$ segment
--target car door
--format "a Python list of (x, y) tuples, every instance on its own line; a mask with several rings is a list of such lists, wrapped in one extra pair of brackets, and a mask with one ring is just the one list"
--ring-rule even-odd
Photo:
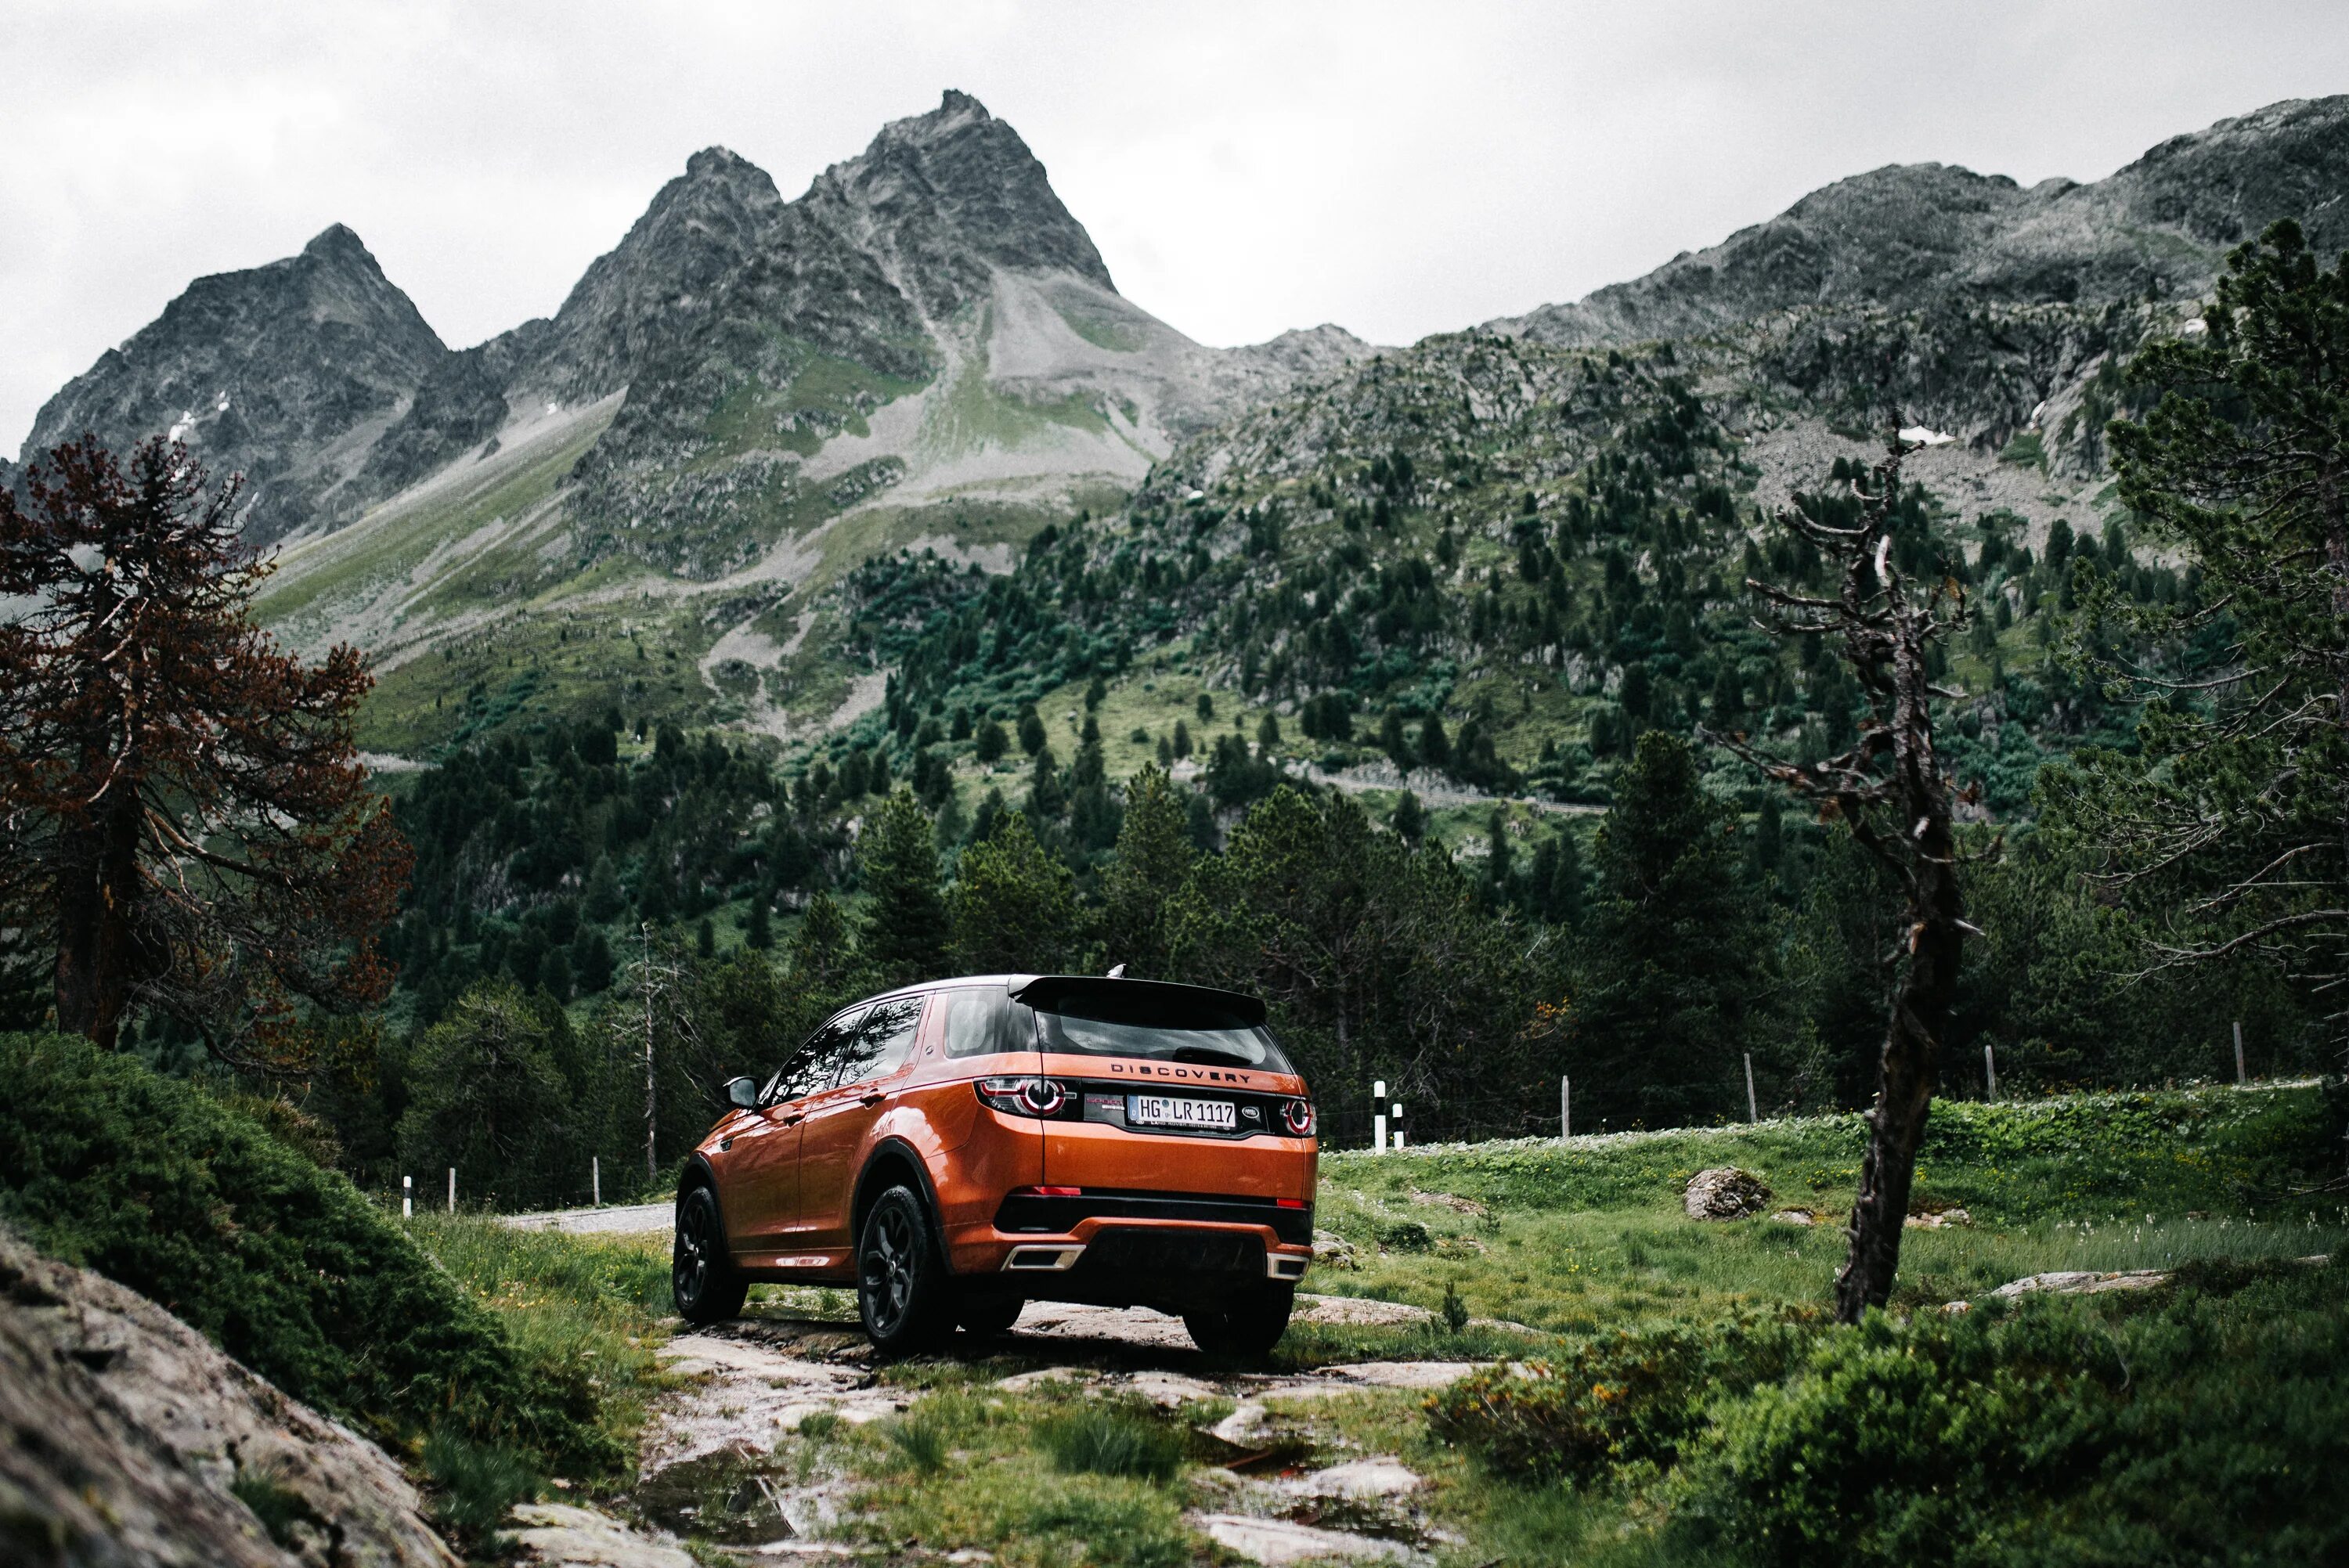
[(731, 1249), (755, 1266), (768, 1266), (768, 1256), (791, 1244), (798, 1210), (799, 1160), (808, 1099), (835, 1081), (843, 1056), (854, 1041), (862, 1009), (852, 1009), (818, 1028), (787, 1061), (766, 1088), (748, 1127), (733, 1135), (730, 1148), (721, 1150), (721, 1188)]
[(834, 1086), (808, 1099), (799, 1153), (799, 1221), (794, 1229), (793, 1248), (844, 1259), (853, 1243), (850, 1227), (857, 1160), (865, 1136), (881, 1113), (887, 1097), (885, 1084), (905, 1066), (915, 1044), (926, 998), (913, 995), (877, 1002), (861, 1019), (843, 1058)]

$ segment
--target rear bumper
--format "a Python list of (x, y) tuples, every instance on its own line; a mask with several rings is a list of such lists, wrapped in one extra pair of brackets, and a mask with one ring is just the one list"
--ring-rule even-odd
[(1237, 1223), (1217, 1219), (1092, 1213), (1057, 1231), (973, 1226), (947, 1239), (955, 1274), (987, 1279), (993, 1287), (1030, 1297), (1123, 1305), (1176, 1304), (1266, 1280), (1292, 1284), (1302, 1278), (1311, 1260), (1309, 1212), (1299, 1228), (1285, 1215), (1278, 1228), (1259, 1210), (1257, 1223)]
[(1268, 1231), (1270, 1243), (1310, 1247), (1313, 1212), (1309, 1202), (1241, 1195), (1088, 1189), (1072, 1195), (1013, 1194), (1003, 1201), (994, 1217), (994, 1230), (1012, 1235), (1069, 1235), (1088, 1220), (1131, 1222), (1193, 1222)]

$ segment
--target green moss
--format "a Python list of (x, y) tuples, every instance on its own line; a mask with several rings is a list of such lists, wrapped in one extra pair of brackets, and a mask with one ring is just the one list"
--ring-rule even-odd
[(321, 1170), (197, 1088), (63, 1036), (0, 1036), (0, 1214), (47, 1253), (104, 1274), (163, 1305), (286, 1394), (347, 1418), (387, 1441), (400, 1442), (441, 1427), (473, 1441), (508, 1445), (543, 1462), (592, 1472), (618, 1465), (623, 1451), (599, 1426), (596, 1393), (583, 1368), (529, 1359), (496, 1321), (340, 1174)]

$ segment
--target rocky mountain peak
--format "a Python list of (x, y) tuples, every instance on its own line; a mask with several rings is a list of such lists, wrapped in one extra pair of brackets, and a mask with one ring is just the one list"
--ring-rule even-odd
[(1061, 201), (1043, 166), (1016, 130), (968, 94), (949, 89), (935, 111), (886, 124), (864, 153), (829, 169), (812, 185), (806, 203), (886, 259), (894, 274), (936, 314), (944, 315), (985, 296), (988, 268), (1071, 273), (1112, 293), (1115, 285), (1089, 234)]
[(705, 314), (726, 278), (765, 246), (785, 204), (768, 173), (730, 150), (713, 145), (691, 155), (684, 173), (667, 181), (617, 245), (590, 265), (545, 332), (532, 344), (531, 363), (523, 377), (533, 390), (564, 400), (595, 398), (625, 387), (639, 365), (682, 317)]
[(362, 498), (337, 493), (354, 470), (323, 455), (356, 430), (388, 423), (449, 351), (352, 230), (337, 222), (317, 234), (298, 253), (254, 268), (199, 277), (152, 322), (60, 390), (39, 412), (22, 455), (27, 462), (61, 442), (92, 433), (119, 451), (157, 433), (184, 440), (217, 475), (239, 470), (247, 476), (248, 531), (265, 540), (316, 518), (343, 515)]

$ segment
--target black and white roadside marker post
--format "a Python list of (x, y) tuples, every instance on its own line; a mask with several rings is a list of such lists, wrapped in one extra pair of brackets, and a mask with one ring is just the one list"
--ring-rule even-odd
[(1375, 1080), (1373, 1086), (1373, 1151), (1382, 1153), (1387, 1150), (1389, 1125), (1387, 1116), (1378, 1109), (1379, 1105), (1384, 1102), (1387, 1088), (1385, 1080)]
[(1750, 1051), (1744, 1053), (1744, 1077), (1749, 1106), (1749, 1122), (1758, 1122), (1759, 1119), (1753, 1065)]
[(450, 1167), (448, 1172), (447, 1211), (451, 1216), (456, 1213), (456, 1193), (457, 1171), (455, 1167)]
[(413, 1219), (413, 1176), (402, 1175), (402, 1219)]
[(1570, 1077), (1562, 1076), (1560, 1089), (1561, 1124), (1561, 1142), (1571, 1140), (1570, 1095)]

